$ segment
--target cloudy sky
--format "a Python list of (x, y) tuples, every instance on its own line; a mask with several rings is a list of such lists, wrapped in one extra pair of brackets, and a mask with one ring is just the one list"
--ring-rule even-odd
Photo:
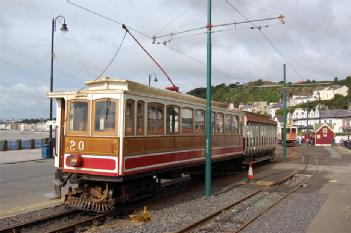
[[(124, 33), (120, 25), (88, 12), (70, 4), (65, 0), (0, 0), (0, 119), (48, 117), (48, 102), (45, 96), (49, 86), (51, 33), (51, 19), (62, 14), (65, 18), (70, 32), (62, 33), (59, 29), (55, 33), (54, 90), (78, 89), (84, 86), (84, 81), (95, 79), (107, 65), (121, 41)], [(227, 0), (237, 9), (250, 19), (259, 19), (278, 16), (282, 14), (286, 16), (286, 24), (280, 24), (278, 20), (274, 20), (256, 23), (257, 26), (265, 26), (261, 30), (281, 53), (280, 56), (258, 30), (250, 30), (251, 24), (244, 24), (215, 29), (224, 31), (213, 34), (213, 84), (249, 81), (259, 79), (276, 81), (282, 79), (282, 63), (289, 63), (287, 74), (289, 81), (297, 81), (302, 79), (329, 80), (335, 77), (343, 78), (350, 74), (350, 63), (351, 45), (350, 41), (351, 2), (344, 0), (239, 0)], [(206, 86), (206, 34), (194, 34), (200, 31), (159, 39), (159, 41), (170, 40), (167, 47), (161, 44), (152, 44), (150, 37), (206, 25), (207, 0), (155, 0), (151, 1), (131, 0), (71, 0), (75, 3), (125, 24), (143, 33), (132, 32), (146, 48), (162, 65), (183, 93), (197, 87)], [(105, 75), (117, 78), (132, 80), (147, 84), (149, 73), (156, 73), (159, 81), (151, 85), (163, 88), (169, 85), (165, 77), (131, 38), (127, 36), (119, 53)], [(246, 20), (228, 5), (225, 0), (213, 0), (212, 23), (217, 24)], [(62, 25), (57, 22), (57, 30)]]

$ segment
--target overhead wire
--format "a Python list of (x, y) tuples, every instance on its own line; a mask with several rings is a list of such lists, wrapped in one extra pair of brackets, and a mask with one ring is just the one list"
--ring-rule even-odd
[[(123, 23), (118, 21), (110, 17), (109, 17), (97, 12), (82, 6), (69, 0), (66, 0), (66, 2), (74, 6), (86, 11), (103, 18), (114, 23), (121, 25), (125, 24)], [(152, 39), (152, 37), (130, 26), (127, 26), (129, 30), (133, 31), (149, 39)]]
[(51, 56), (49, 53), (47, 55), (39, 59), (38, 60), (31, 63), (23, 64), (16, 63), (6, 60), (2, 58), (0, 58), (0, 62), (13, 66), (20, 67), (22, 68), (31, 66), (36, 65), (42, 62), (47, 59), (47, 58)]
[(218, 27), (223, 27), (230, 26), (234, 25), (236, 27), (237, 25), (249, 23), (259, 22), (272, 20), (277, 19), (281, 20), (285, 17), (282, 15), (281, 15), (277, 17), (271, 17), (259, 19), (251, 20), (248, 19), (245, 21), (234, 22), (226, 23), (211, 25), (204, 26), (188, 29), (182, 31), (174, 32), (157, 36), (153, 36), (153, 41), (154, 41), (161, 38), (167, 37), (171, 37), (177, 35), (191, 32), (200, 30), (207, 29), (207, 27), (215, 28)]
[[(227, 29), (213, 30), (209, 33), (214, 34), (217, 33), (233, 31), (242, 30), (251, 30), (256, 29), (260, 30), (276, 25), (281, 25), (281, 23), (276, 23), (274, 24), (262, 25), (255, 26), (257, 27), (251, 26), (252, 27), (238, 28), (238, 27)], [(175, 40), (187, 38), (197, 36), (203, 35), (207, 35), (208, 33), (207, 31), (203, 32), (200, 32), (182, 36), (171, 37), (170, 39), (163, 41), (160, 42), (160, 41), (155, 42), (155, 44), (166, 44), (171, 42)]]
[(117, 49), (107, 65), (106, 66), (98, 76), (95, 80), (96, 80), (102, 76), (111, 65), (118, 54), (123, 44), (127, 34), (127, 30), (124, 34), (122, 39)]
[(167, 78), (172, 85), (173, 89), (178, 92), (178, 87), (176, 86), (175, 85), (170, 77), (164, 69), (160, 64), (161, 63), (157, 62), (154, 58), (144, 47), (135, 37), (128, 29), (125, 25), (122, 25), (122, 27), (134, 40), (140, 47), (148, 56), (156, 65), (162, 72)]
[(194, 0), (190, 5), (190, 6), (176, 16), (169, 22), (165, 25), (157, 32), (154, 34), (156, 35), (160, 33), (165, 30), (165, 29), (171, 25), (176, 21), (182, 16), (195, 6), (199, 1), (200, 0)]
[[(265, 39), (272, 47), (281, 58), (289, 65), (298, 76), (302, 79), (304, 79), (303, 77), (296, 69), (285, 57), (279, 49), (275, 45), (270, 39), (262, 30), (258, 30)], [(249, 18), (247, 17), (240, 11), (236, 8), (227, 0), (224, 1), (230, 6), (230, 7), (244, 18), (247, 20), (249, 20)], [(256, 26), (252, 21), (251, 23), (255, 28)]]
[[(206, 66), (208, 65), (204, 62), (196, 58), (191, 56), (183, 51), (182, 51), (167, 44), (163, 44), (164, 46), (173, 51), (183, 56), (187, 57), (187, 58), (196, 62), (199, 64), (204, 65), (202, 66)], [(212, 65), (212, 68), (213, 70), (223, 74), (233, 79), (238, 79), (238, 77), (236, 77), (221, 70)]]
[(240, 4), (247, 5), (247, 6), (262, 10), (275, 14), (280, 14), (280, 13), (273, 11), (273, 10), (261, 7), (248, 3), (245, 1), (239, 0), (235, 0)]
[(66, 71), (61, 64), (61, 63), (58, 58), (56, 54), (54, 57), (54, 59), (56, 63), (55, 63), (62, 73), (64, 75), (68, 77), (76, 77), (80, 75), (86, 68), (85, 69), (84, 63), (81, 67), (77, 73), (73, 74), (66, 72)]

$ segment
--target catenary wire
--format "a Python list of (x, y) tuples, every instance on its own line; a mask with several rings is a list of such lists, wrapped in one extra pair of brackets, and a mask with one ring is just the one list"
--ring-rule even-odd
[[(115, 23), (121, 25), (123, 25), (124, 24), (114, 19), (97, 12), (89, 9), (80, 5), (77, 4), (69, 0), (66, 0), (66, 2), (81, 9), (91, 13), (98, 16)], [(149, 39), (152, 39), (152, 37), (130, 26), (127, 26), (129, 30), (133, 31)]]
[[(296, 69), (285, 57), (282, 53), (269, 38), (262, 30), (258, 30), (265, 39), (272, 47), (283, 60), (289, 65), (298, 76), (302, 79), (304, 79), (303, 77)], [(230, 6), (230, 7), (244, 18), (247, 20), (249, 20), (249, 18), (247, 17), (240, 11), (236, 8), (227, 0), (224, 1)], [(251, 24), (255, 27), (257, 26), (252, 22)]]
[[(259, 25), (255, 27), (254, 26), (242, 28), (238, 28), (238, 27), (227, 29), (215, 30), (211, 31), (211, 34), (219, 33), (224, 32), (234, 31), (241, 30), (251, 30), (256, 29), (260, 30), (276, 25), (281, 25), (281, 23), (274, 23), (276, 24), (260, 25)], [(188, 35), (173, 37), (172, 37), (169, 39), (162, 42), (157, 41), (156, 44), (160, 44), (169, 43), (175, 40), (187, 38), (197, 36), (206, 35), (209, 33), (207, 32), (197, 32), (199, 33), (195, 33)]]
[(57, 54), (56, 56), (55, 54), (54, 59), (56, 62), (57, 67), (61, 70), (62, 74), (63, 74), (68, 77), (76, 77), (82, 73), (85, 69), (85, 67), (83, 64), (77, 73), (73, 74), (66, 72), (66, 71), (61, 64), (61, 62), (59, 60)]
[(172, 80), (165, 70), (164, 69), (160, 64), (159, 62), (154, 59), (154, 58), (144, 47), (136, 38), (128, 29), (125, 25), (122, 25), (122, 27), (134, 40), (140, 47), (148, 56), (156, 65), (162, 72), (167, 78), (172, 85), (174, 89), (174, 90), (178, 91), (178, 87), (176, 87)]
[[(232, 25), (236, 26), (242, 24), (250, 23), (259, 22), (277, 19), (283, 19), (284, 17), (285, 16), (281, 15), (277, 17), (272, 17), (259, 19), (242, 21), (236, 22), (225, 23), (212, 25), (208, 25), (212, 28), (219, 27), (233, 26)], [(167, 34), (165, 34), (155, 37), (157, 36), (153, 36), (153, 40), (159, 39), (165, 37), (173, 37), (171, 36), (182, 34), (200, 30), (207, 29), (208, 26), (202, 26), (200, 27), (188, 29), (185, 30)]]
[(102, 76), (111, 65), (118, 54), (123, 44), (127, 34), (127, 31), (126, 31), (123, 36), (122, 40), (113, 56), (107, 65), (103, 70), (98, 76), (95, 80), (96, 80)]
[(199, 1), (200, 0), (194, 0), (190, 5), (189, 7), (188, 7), (183, 11), (176, 16), (169, 22), (165, 25), (157, 32), (154, 34), (156, 35), (160, 33), (165, 30), (165, 29), (171, 25), (176, 21), (182, 16), (195, 6)]
[(20, 67), (27, 67), (39, 64), (40, 63), (47, 59), (49, 56), (50, 58), (50, 54), (47, 54), (47, 55), (36, 61), (31, 63), (25, 64), (21, 64), (8, 61), (2, 58), (0, 58), (0, 62), (13, 66)]
[(245, 1), (239, 0), (235, 0), (240, 4), (247, 5), (247, 6), (261, 10), (262, 10), (275, 14), (280, 14), (280, 13), (273, 11), (273, 10), (261, 7), (248, 3)]
[[(163, 44), (164, 46), (173, 51), (183, 56), (187, 57), (187, 58), (196, 62), (204, 66), (208, 65), (204, 62), (198, 59), (193, 57), (182, 51), (167, 44)], [(216, 71), (233, 79), (239, 79), (239, 78), (225, 72), (217, 68), (212, 65), (212, 69)]]

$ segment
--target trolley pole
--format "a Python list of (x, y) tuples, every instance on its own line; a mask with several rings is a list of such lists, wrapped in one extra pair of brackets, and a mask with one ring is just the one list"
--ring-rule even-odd
[(206, 110), (206, 151), (205, 174), (205, 196), (207, 197), (211, 196), (212, 191), (211, 188), (211, 181), (212, 177), (211, 172), (211, 152), (212, 136), (211, 113), (211, 98), (212, 100), (211, 93), (211, 57), (211, 27), (212, 29), (211, 20), (211, 0), (208, 0), (207, 25), (207, 82), (206, 99), (207, 103)]
[(286, 127), (287, 121), (286, 104), (286, 87), (286, 64), (283, 64), (283, 68), (284, 82), (283, 99), (284, 102), (282, 103), (284, 104), (283, 107), (283, 128), (283, 160), (286, 161)]

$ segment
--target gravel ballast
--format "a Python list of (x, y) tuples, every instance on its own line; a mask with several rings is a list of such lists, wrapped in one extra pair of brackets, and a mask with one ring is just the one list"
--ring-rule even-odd
[(217, 196), (214, 196), (207, 198), (202, 197), (202, 190), (198, 190), (197, 192), (180, 194), (171, 198), (173, 200), (165, 200), (155, 204), (151, 204), (149, 208), (151, 217), (151, 221), (147, 223), (135, 223), (128, 221), (128, 222), (121, 220), (114, 220), (100, 227), (95, 227), (87, 231), (90, 232), (147, 232), (154, 233), (175, 231), (192, 223), (228, 205), (245, 197), (254, 192), (258, 189), (254, 187), (239, 187)]
[(307, 232), (308, 227), (319, 210), (327, 198), (327, 194), (315, 193), (292, 193), (285, 199), (275, 206), (274, 209), (269, 210), (263, 215), (241, 232), (246, 233), (289, 233), (293, 232), (296, 233), (300, 233)]

